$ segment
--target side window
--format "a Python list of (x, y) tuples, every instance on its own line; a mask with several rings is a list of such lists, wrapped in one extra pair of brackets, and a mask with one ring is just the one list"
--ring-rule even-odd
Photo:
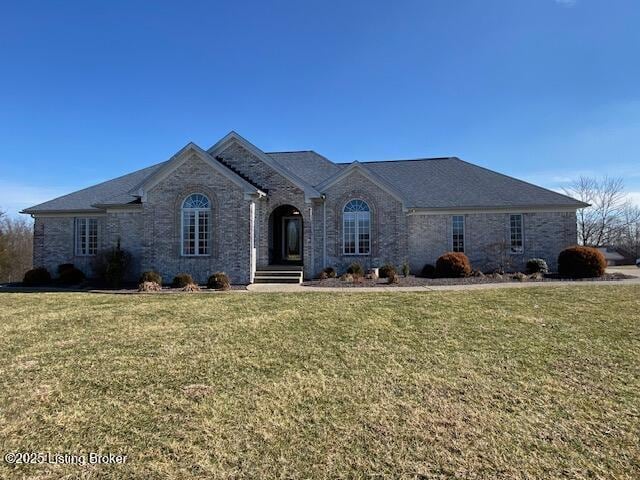
[(464, 252), (465, 246), (465, 224), (463, 215), (453, 215), (452, 218), (452, 250), (455, 252)]
[(75, 218), (75, 253), (79, 256), (92, 256), (97, 254), (98, 238), (98, 223), (96, 218)]
[(523, 218), (522, 214), (511, 214), (510, 217), (510, 247), (511, 253), (517, 254), (524, 252), (523, 243)]

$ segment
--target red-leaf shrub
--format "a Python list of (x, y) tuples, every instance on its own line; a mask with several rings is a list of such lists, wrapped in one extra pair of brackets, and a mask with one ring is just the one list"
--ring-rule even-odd
[(575, 278), (584, 278), (599, 277), (604, 274), (607, 264), (605, 257), (598, 249), (590, 247), (578, 246), (574, 246), (561, 251), (558, 257), (558, 271), (561, 276)]
[(436, 272), (439, 277), (452, 278), (465, 277), (471, 274), (471, 266), (466, 254), (459, 252), (448, 252), (438, 258), (436, 264)]
[(51, 282), (51, 276), (47, 269), (43, 267), (39, 267), (30, 270), (25, 273), (23, 280), (23, 284), (26, 286), (32, 286), (45, 285)]

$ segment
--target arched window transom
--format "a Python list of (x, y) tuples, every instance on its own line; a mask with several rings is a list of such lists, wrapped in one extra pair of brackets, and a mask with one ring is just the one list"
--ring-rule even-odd
[(210, 254), (210, 243), (211, 205), (208, 197), (202, 194), (196, 193), (190, 195), (183, 201), (181, 212), (182, 248), (182, 255), (187, 256), (201, 256)]
[(371, 214), (369, 206), (365, 201), (358, 199), (353, 199), (346, 204), (343, 210), (343, 253), (346, 255), (366, 255), (370, 254), (371, 237)]

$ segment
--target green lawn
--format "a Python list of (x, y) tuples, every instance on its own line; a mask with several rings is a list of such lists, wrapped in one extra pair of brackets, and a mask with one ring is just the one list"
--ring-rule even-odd
[(63, 453), (101, 452), (128, 455), (125, 465), (9, 465), (0, 459), (0, 478), (336, 478), (640, 478), (640, 286), (592, 286), (449, 292), (365, 294), (199, 294), (168, 295), (0, 294), (0, 454), (17, 451)]

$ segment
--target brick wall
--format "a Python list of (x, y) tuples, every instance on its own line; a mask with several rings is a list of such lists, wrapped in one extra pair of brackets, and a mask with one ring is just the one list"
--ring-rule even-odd
[[(512, 255), (508, 252), (510, 235), (509, 224), (509, 213), (474, 213), (465, 215), (465, 252), (475, 269), (491, 270), (499, 266), (502, 257), (506, 258), (509, 269), (524, 271), (527, 259), (536, 257), (545, 259), (552, 270), (557, 268), (557, 256), (561, 250), (576, 243), (576, 218), (574, 212), (535, 212), (523, 214), (524, 234), (524, 253)], [(434, 264), (439, 255), (452, 249), (451, 240), (452, 233), (451, 215), (412, 215), (408, 216), (409, 242), (409, 260), (412, 271), (419, 272), (426, 263)]]
[[(190, 273), (197, 282), (206, 282), (208, 276), (217, 271), (223, 271), (228, 274), (232, 283), (248, 283), (250, 275), (250, 200), (245, 199), (242, 188), (214, 170), (196, 156), (192, 156), (166, 178), (148, 192), (146, 201), (143, 205), (144, 228), (142, 246), (143, 256), (140, 267), (144, 270), (157, 270), (168, 282), (179, 272)], [(181, 255), (181, 204), (190, 193), (202, 193), (208, 196), (212, 204), (211, 223), (211, 255), (202, 257), (186, 257)]]

